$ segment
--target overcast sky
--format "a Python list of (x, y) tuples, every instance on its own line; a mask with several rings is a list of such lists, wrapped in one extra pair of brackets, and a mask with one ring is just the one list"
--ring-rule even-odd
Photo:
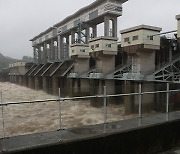
[[(22, 58), (23, 55), (32, 56), (33, 50), (31, 46), (31, 42), (29, 40), (43, 31), (47, 29), (60, 21), (66, 17), (72, 14), (82, 7), (87, 5), (93, 2), (95, 0), (0, 0), (0, 51), (3, 55), (8, 56), (15, 58)], [(118, 30), (120, 30), (134, 26), (142, 24), (146, 24), (154, 26), (162, 27), (164, 32), (165, 31), (177, 30), (177, 21), (175, 20), (175, 16), (180, 13), (180, 0), (130, 0), (123, 5), (123, 16), (119, 18), (118, 26)], [(117, 37), (120, 37), (119, 33)]]

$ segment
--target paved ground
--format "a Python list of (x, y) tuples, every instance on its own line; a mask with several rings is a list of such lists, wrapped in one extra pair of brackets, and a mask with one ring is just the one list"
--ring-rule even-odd
[[(62, 144), (74, 141), (77, 141), (89, 138), (94, 138), (101, 135), (114, 133), (127, 131), (145, 127), (170, 121), (178, 120), (180, 117), (180, 112), (174, 112), (169, 114), (169, 117), (165, 114), (158, 114), (153, 116), (147, 117), (141, 118), (143, 119), (135, 118), (133, 119), (116, 122), (85, 127), (79, 128), (70, 129), (57, 131), (42, 133), (28, 135), (12, 137), (3, 139), (0, 140), (0, 153), (3, 151), (12, 151), (10, 152), (26, 149), (49, 145), (56, 144)], [(179, 154), (180, 151), (175, 151), (174, 154)], [(173, 154), (173, 152), (169, 153), (167, 152), (164, 154)]]
[[(171, 151), (169, 151), (162, 154), (180, 154), (180, 150), (174, 150), (176, 151), (173, 150)], [(179, 147), (179, 149), (180, 149), (180, 148)]]

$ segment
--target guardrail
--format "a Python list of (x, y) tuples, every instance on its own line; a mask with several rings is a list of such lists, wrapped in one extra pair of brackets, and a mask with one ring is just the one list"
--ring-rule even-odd
[[(4, 108), (8, 106), (14, 105), (33, 104), (33, 105), (39, 103), (47, 103), (54, 102), (58, 103), (59, 121), (59, 125), (57, 130), (61, 130), (65, 128), (62, 127), (62, 120), (63, 112), (62, 114), (63, 108), (62, 103), (65, 101), (71, 101), (85, 99), (102, 98), (103, 100), (103, 123), (106, 124), (107, 122), (108, 115), (107, 110), (108, 102), (108, 98), (118, 97), (131, 96), (138, 96), (138, 117), (141, 118), (143, 117), (142, 108), (142, 97), (143, 95), (154, 94), (159, 94), (161, 93), (166, 94), (166, 111), (167, 119), (168, 121), (169, 107), (169, 99), (170, 93), (180, 92), (180, 89), (172, 90), (170, 90), (169, 85), (169, 83), (166, 84), (166, 90), (154, 91), (142, 91), (142, 85), (143, 84), (139, 83), (138, 88), (138, 92), (133, 93), (115, 94), (108, 95), (106, 86), (104, 86), (103, 92), (104, 93), (100, 95), (88, 96), (77, 97), (65, 98), (61, 97), (61, 90), (59, 87), (59, 95), (57, 99), (53, 99), (37, 100), (29, 101), (11, 102), (3, 102), (3, 94), (4, 93), (0, 92), (0, 98), (1, 104), (0, 102), (1, 116), (2, 130), (3, 134), (1, 135), (3, 139), (4, 138), (9, 137), (7, 136), (6, 135), (5, 121), (4, 112)], [(103, 132), (105, 132), (104, 130)]]

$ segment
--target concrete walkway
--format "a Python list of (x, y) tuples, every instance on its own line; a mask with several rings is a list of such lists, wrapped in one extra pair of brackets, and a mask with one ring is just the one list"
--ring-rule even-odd
[[(34, 134), (21, 136), (17, 136), (3, 139), (0, 140), (0, 153), (18, 152), (26, 150), (33, 149), (50, 146), (53, 145), (61, 145), (85, 140), (92, 139), (100, 137), (104, 137), (115, 134), (127, 132), (140, 129), (146, 128), (151, 126), (160, 125), (180, 120), (180, 112), (171, 112), (168, 117), (166, 114), (159, 114), (148, 117), (141, 118), (137, 118), (121, 121), (104, 124), (95, 125), (86, 127), (55, 131), (43, 133)], [(179, 151), (175, 152), (179, 154)]]

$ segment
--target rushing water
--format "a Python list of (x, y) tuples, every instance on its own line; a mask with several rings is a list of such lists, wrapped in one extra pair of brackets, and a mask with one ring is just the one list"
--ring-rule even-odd
[[(58, 130), (60, 127), (60, 121), (59, 102), (49, 102), (45, 103), (28, 104), (18, 105), (12, 105), (0, 107), (0, 139), (3, 135), (8, 136), (20, 135), (32, 133), (49, 131), (54, 130)], [(104, 107), (97, 108), (90, 105), (90, 100), (77, 100), (75, 101), (65, 101), (61, 103), (62, 117), (61, 128), (79, 127), (85, 125), (89, 125), (94, 124), (103, 123), (104, 119)], [(37, 91), (10, 83), (4, 83), (0, 82), (0, 91), (2, 91), (2, 102), (14, 102), (31, 100), (40, 100), (44, 99), (57, 98), (57, 96), (53, 96), (46, 93), (42, 91)], [(112, 104), (108, 106), (108, 121), (115, 121), (133, 117), (135, 115), (124, 116), (124, 105), (112, 105)], [(4, 120), (4, 125), (2, 124)]]

